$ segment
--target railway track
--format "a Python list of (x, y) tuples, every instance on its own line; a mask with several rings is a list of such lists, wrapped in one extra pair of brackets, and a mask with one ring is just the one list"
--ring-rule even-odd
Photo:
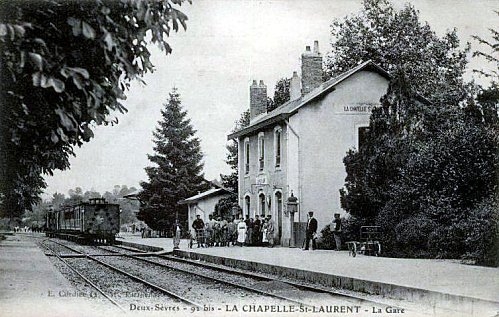
[[(125, 312), (138, 307), (136, 298), (139, 297), (141, 302), (139, 307), (150, 307), (159, 302), (166, 302), (171, 305), (182, 304), (195, 307), (202, 307), (203, 305), (183, 297), (176, 293), (168, 290), (151, 282), (129, 273), (124, 270), (98, 259), (97, 256), (105, 256), (110, 254), (87, 254), (75, 248), (56, 241), (47, 239), (41, 243), (43, 247), (50, 251), (52, 255), (56, 257), (69, 268), (111, 303), (122, 311)], [(68, 250), (70, 253), (60, 253), (52, 246), (47, 245), (47, 241)], [(127, 285), (127, 290), (124, 295), (118, 292), (122, 291), (120, 285)], [(148, 298), (150, 303), (144, 303), (144, 298)], [(124, 304), (133, 305), (126, 309)]]
[[(145, 285), (144, 281), (154, 285), (148, 287), (156, 292), (162, 292), (156, 286), (167, 291), (160, 294), (165, 296), (166, 292), (176, 294), (167, 298), (175, 298), (180, 304), (194, 309), (190, 311), (212, 311), (230, 312), (231, 307), (248, 306), (243, 312), (293, 312), (300, 315), (308, 313), (329, 313), (348, 314), (377, 313), (382, 311), (403, 312), (410, 316), (438, 316), (438, 312), (449, 313), (445, 308), (424, 307), (420, 304), (394, 300), (377, 296), (350, 293), (346, 291), (338, 290), (315, 284), (310, 284), (300, 281), (232, 268), (221, 265), (177, 257), (170, 253), (147, 252), (124, 246), (84, 246), (71, 242), (50, 241), (57, 246), (60, 258), (69, 261), (89, 261), (137, 283)], [(150, 307), (161, 300), (156, 300), (149, 304), (141, 300), (139, 304)], [(260, 310), (269, 308), (278, 310)]]
[[(305, 305), (304, 303), (294, 299), (269, 293), (259, 289), (246, 286), (211, 276), (205, 276), (201, 273), (183, 269), (140, 257), (148, 254), (141, 252), (125, 253), (121, 251), (132, 251), (121, 248), (116, 248), (111, 251), (109, 246), (103, 247), (73, 246), (54, 241), (50, 241), (67, 250), (72, 254), (64, 253), (67, 262), (69, 257), (74, 261), (88, 259), (158, 291), (162, 292), (181, 301), (182, 303), (202, 309), (208, 303), (216, 302), (223, 303), (238, 301), (242, 298), (251, 302), (284, 305)], [(87, 248), (85, 253), (81, 247)], [(96, 252), (97, 250), (104, 252)]]
[(115, 301), (114, 299), (97, 285), (84, 275), (77, 269), (60, 256), (54, 249), (42, 242), (41, 244), (46, 250), (50, 251), (52, 255), (56, 257), (67, 267), (76, 274), (93, 288), (111, 303), (123, 312), (126, 312), (126, 309)]
[[(343, 293), (340, 291), (318, 285), (313, 285), (280, 277), (276, 277), (255, 272), (251, 272), (237, 269), (225, 266), (178, 257), (171, 254), (154, 255), (145, 253), (138, 258), (134, 255), (127, 255), (155, 265), (166, 267), (173, 267), (180, 271), (195, 271), (184, 268), (175, 267), (172, 263), (181, 263), (190, 266), (201, 268), (201, 272), (196, 273), (190, 272), (201, 276), (214, 276), (212, 278), (221, 282), (232, 284), (230, 282), (217, 277), (221, 272), (223, 276), (241, 277), (245, 280), (240, 280), (237, 286), (254, 291), (261, 292), (263, 291), (240, 283), (245, 281), (250, 286), (255, 281), (270, 283), (285, 284), (293, 287), (298, 290), (308, 292), (312, 294), (328, 294), (336, 298), (340, 298), (353, 304), (370, 305), (381, 305), (377, 302), (368, 300), (364, 297), (356, 296), (352, 294)], [(120, 253), (121, 249), (126, 250), (130, 250), (130, 248), (116, 245), (112, 246), (98, 247), (105, 248), (112, 252)], [(281, 297), (281, 299), (295, 301), (302, 305), (317, 304), (315, 303), (308, 303), (287, 297)], [(279, 295), (263, 292), (265, 294), (270, 296), (279, 298)], [(302, 297), (302, 293), (296, 292), (298, 298)], [(389, 305), (382, 304), (384, 307)], [(152, 257), (153, 260), (147, 259)]]
[[(177, 291), (188, 296), (192, 296), (191, 289), (196, 285), (206, 289), (227, 292), (227, 290), (237, 290), (238, 297), (242, 297), (248, 299), (253, 298), (257, 302), (268, 302), (286, 305), (294, 305), (306, 311), (312, 310), (316, 306), (320, 306), (324, 303), (331, 302), (347, 307), (359, 307), (366, 304), (366, 300), (338, 293), (322, 287), (308, 285), (294, 281), (284, 280), (252, 272), (248, 272), (175, 257), (171, 255), (159, 255), (120, 246), (107, 246), (91, 247), (85, 246), (86, 251), (65, 245), (63, 246), (74, 253), (81, 252), (73, 257), (81, 256), (86, 252), (87, 257), (94, 259), (103, 265), (111, 266), (123, 274), (128, 274), (132, 271), (134, 276), (143, 280), (154, 279), (162, 279), (176, 285)], [(216, 297), (207, 302), (207, 298), (197, 299), (200, 306), (210, 302), (217, 301)], [(195, 283), (188, 283), (187, 291), (181, 280), (195, 281)], [(225, 304), (231, 301), (226, 299)], [(95, 258), (103, 256), (100, 260)]]

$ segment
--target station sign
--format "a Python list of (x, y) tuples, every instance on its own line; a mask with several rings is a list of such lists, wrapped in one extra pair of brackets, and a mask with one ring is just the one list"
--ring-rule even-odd
[(341, 110), (339, 111), (345, 114), (369, 114), (371, 113), (373, 108), (377, 106), (379, 106), (379, 104), (354, 104), (350, 105), (343, 105)]

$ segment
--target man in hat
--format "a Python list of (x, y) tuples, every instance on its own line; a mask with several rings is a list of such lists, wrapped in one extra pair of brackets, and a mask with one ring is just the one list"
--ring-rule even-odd
[(339, 251), (341, 250), (341, 240), (342, 226), (341, 222), (340, 215), (339, 213), (335, 213), (333, 223), (332, 221), (333, 234), (335, 241), (336, 246), (336, 250)]
[(195, 231), (197, 243), (197, 247), (204, 246), (204, 236), (204, 223), (199, 214), (198, 214), (193, 222), (192, 227)]
[(173, 227), (174, 238), (173, 236), (174, 249), (179, 249), (180, 240), (181, 236), (181, 231), (182, 229), (180, 223), (178, 219), (176, 219)]
[(309, 244), (311, 239), (312, 241), (312, 250), (316, 250), (316, 242), (314, 238), (315, 235), (317, 230), (318, 225), (317, 220), (313, 217), (313, 213), (311, 210), (308, 214), (309, 219), (308, 220), (306, 230), (306, 238), (304, 250), (309, 250)]
[(271, 215), (268, 215), (267, 218), (267, 238), (269, 245), (269, 247), (274, 247), (274, 238), (275, 224), (271, 217)]

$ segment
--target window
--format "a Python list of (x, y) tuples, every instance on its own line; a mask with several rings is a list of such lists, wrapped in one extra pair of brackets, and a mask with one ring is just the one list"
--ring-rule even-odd
[(245, 213), (248, 217), (250, 214), (250, 207), (251, 209), (250, 200), (250, 196), (246, 196), (245, 199)]
[(258, 136), (258, 140), (259, 158), (259, 170), (262, 171), (264, 170), (265, 160), (265, 145), (264, 134), (262, 133), (261, 132)]
[(266, 197), (265, 199), (265, 194), (261, 193), (259, 196), (260, 210), (260, 215), (264, 215), (266, 214), (265, 209), (266, 209), (265, 207), (265, 203)]
[(250, 149), (249, 139), (245, 139), (244, 144), (244, 158), (245, 174), (249, 174), (249, 169), (250, 157), (249, 153)]
[(281, 146), (282, 130), (280, 127), (276, 127), (274, 130), (274, 143), (275, 163), (275, 167), (278, 168), (281, 166)]
[(367, 140), (367, 134), (369, 131), (369, 127), (359, 127), (358, 130), (358, 149), (359, 149), (366, 144)]

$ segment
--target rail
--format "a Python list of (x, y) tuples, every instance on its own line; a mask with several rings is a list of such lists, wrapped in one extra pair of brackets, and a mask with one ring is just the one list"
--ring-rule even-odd
[(124, 312), (128, 311), (120, 305), (99, 287), (80, 272), (66, 261), (57, 254), (57, 252), (48, 246), (42, 240), (42, 246), (51, 251), (56, 257), (70, 269), (86, 282), (90, 285), (100, 293), (108, 300), (114, 305)]

